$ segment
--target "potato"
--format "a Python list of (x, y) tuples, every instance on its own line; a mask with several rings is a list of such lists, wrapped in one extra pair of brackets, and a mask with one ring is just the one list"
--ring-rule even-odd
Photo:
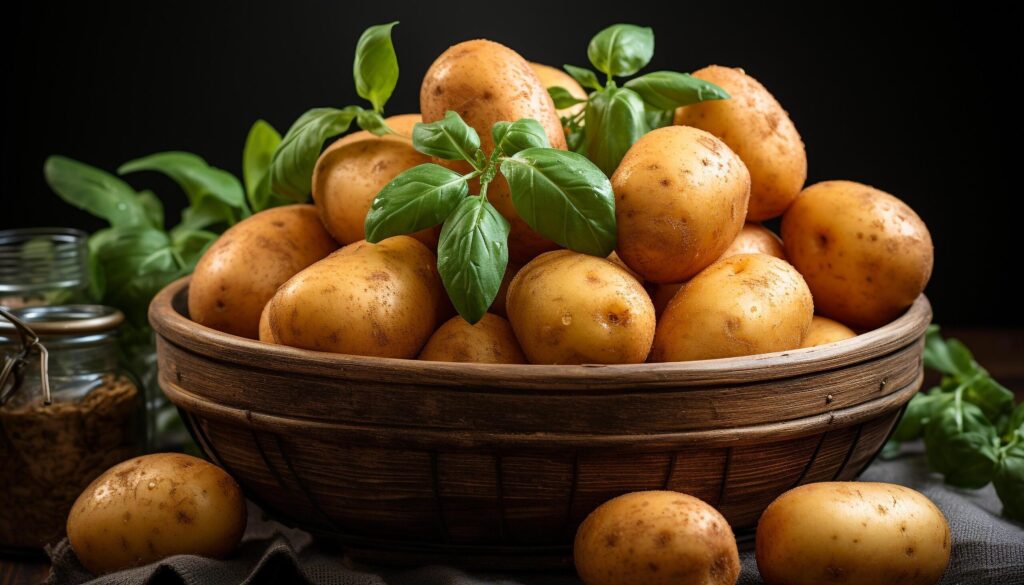
[(854, 337), (858, 334), (848, 327), (838, 322), (828, 318), (816, 315), (814, 316), (810, 327), (801, 345), (804, 348), (828, 344)]
[(799, 347), (809, 328), (813, 315), (813, 303), (811, 294), (801, 275), (785, 261), (765, 254), (745, 254), (730, 257), (715, 263), (692, 279), (677, 292), (664, 311), (659, 321), (650, 359), (655, 362), (680, 361), (732, 357), (787, 350)]
[(81, 494), (72, 508), (67, 521), (67, 531), (70, 544), (84, 567), (94, 574), (101, 574), (154, 562), (173, 555), (187, 554), (218, 558), (226, 556), (236, 548), (245, 530), (247, 515), (245, 500), (237, 483), (223, 470), (201, 459), (178, 453), (158, 453), (130, 459), (112, 467), (91, 483)]
[(270, 330), (278, 343), (299, 348), (366, 356), (414, 358), (435, 329), (444, 294), (433, 253), (420, 242), (408, 236), (396, 236), (374, 244), (361, 241), (345, 247), (301, 272), (284, 284), (272, 299), (269, 314)]
[(933, 245), (927, 226), (910, 207), (892, 195), (859, 183), (847, 181), (828, 181), (813, 185), (804, 190), (783, 218), (782, 233), (788, 258), (803, 275), (814, 295), (815, 303), (821, 314), (858, 329), (873, 329), (891, 321), (909, 307), (925, 288), (933, 268)]
[(270, 326), (269, 315), (270, 302), (268, 302), (261, 313), (259, 324), (259, 332), (258, 339), (263, 342), (272, 344), (277, 343)]
[(522, 267), (521, 265), (508, 262), (499, 290), (489, 310), (491, 312), (499, 316), (507, 317), (506, 301), (508, 288), (512, 280)]
[[(491, 130), (494, 123), (529, 118), (536, 120), (545, 129), (552, 147), (562, 149), (566, 147), (564, 134), (552, 100), (528, 62), (512, 49), (488, 40), (471, 40), (454, 45), (437, 58), (426, 73), (421, 86), (420, 103), (424, 122), (431, 122), (442, 119), (448, 110), (456, 111), (479, 135), (482, 149), (489, 155), (494, 147)], [(499, 174), (488, 188), (488, 199), (511, 224), (509, 243), (510, 260), (521, 265), (542, 252), (558, 248), (556, 244), (536, 233), (519, 216), (512, 203), (508, 183)], [(471, 170), (468, 163), (444, 163), (464, 173)]]
[(642, 284), (645, 282), (642, 276), (630, 268), (618, 255), (614, 250), (606, 259), (615, 264), (626, 271)]
[[(744, 223), (740, 232), (719, 258), (719, 260), (736, 255), (761, 253), (786, 260), (785, 253), (782, 241), (774, 232), (757, 223)], [(683, 283), (665, 283), (661, 284), (654, 284), (649, 291), (658, 316), (660, 316), (671, 299), (681, 287)]]
[(803, 485), (784, 493), (768, 507), (760, 518), (756, 535), (756, 556), (758, 568), (766, 585), (819, 585), (823, 583), (840, 583), (852, 585), (932, 585), (940, 579), (949, 561), (951, 545), (950, 529), (941, 511), (927, 498), (914, 490), (893, 484), (860, 482), (826, 482)]
[(260, 314), (279, 286), (304, 268), (325, 257), (337, 248), (337, 244), (325, 230), (313, 205), (291, 205), (262, 211), (228, 229), (204, 254), (196, 266), (188, 291), (188, 306), (191, 319), (197, 323), (223, 332), (254, 339), (258, 337)]
[(806, 150), (797, 130), (785, 110), (765, 87), (740, 69), (713, 65), (694, 72), (694, 76), (722, 87), (731, 95), (730, 99), (707, 101), (677, 109), (675, 123), (702, 129), (722, 139), (746, 163), (751, 179), (751, 191), (747, 217), (748, 221), (761, 221), (781, 215), (798, 195), (806, 180), (807, 170)]
[[(531, 62), (531, 67), (545, 88), (560, 87), (568, 91), (571, 96), (585, 101), (588, 97), (588, 93), (572, 76), (560, 69), (539, 63)], [(585, 108), (586, 103), (581, 103), (557, 111), (558, 117), (573, 117)]]
[(544, 253), (522, 268), (509, 285), (507, 304), (509, 320), (524, 352), (532, 364), (599, 364), (640, 363), (644, 361), (650, 348), (655, 328), (654, 308), (642, 285), (626, 271), (608, 260), (565, 250)]
[(361, 130), (347, 134), (331, 144), (325, 151), (358, 141), (370, 139), (380, 139), (398, 141), (411, 144), (411, 137), (415, 124), (422, 122), (422, 118), (420, 114), (416, 113), (402, 114), (387, 117), (386, 121), (390, 128), (396, 132), (396, 134), (388, 134), (379, 137), (365, 130)]
[[(322, 153), (314, 169), (312, 180), (312, 194), (318, 212), (327, 230), (339, 243), (346, 245), (365, 238), (365, 219), (373, 200), (382, 188), (399, 174), (417, 165), (430, 162), (431, 158), (416, 151), (407, 137), (391, 135), (380, 137), (361, 131), (341, 138)], [(387, 118), (388, 123), (396, 125), (396, 131), (406, 131), (411, 135), (412, 125), (420, 119), (417, 114)], [(428, 228), (412, 235), (432, 248), (436, 246), (439, 228)]]
[(574, 544), (574, 559), (579, 576), (586, 585), (733, 585), (739, 577), (740, 565), (737, 547), (733, 533), (725, 518), (715, 509), (697, 498), (673, 491), (642, 491), (619, 496), (601, 505), (588, 516), (578, 529)]
[(450, 362), (522, 364), (527, 363), (510, 325), (506, 319), (487, 312), (480, 321), (472, 326), (460, 316), (455, 316), (442, 325), (430, 338), (418, 357), (421, 360)]
[(618, 232), (618, 256), (647, 281), (658, 283), (676, 283), (686, 280), (719, 258), (737, 236), (743, 226), (750, 186), (749, 175), (742, 161), (720, 140), (702, 130), (678, 126), (671, 126), (652, 131), (641, 138), (628, 151), (611, 179), (615, 195)]

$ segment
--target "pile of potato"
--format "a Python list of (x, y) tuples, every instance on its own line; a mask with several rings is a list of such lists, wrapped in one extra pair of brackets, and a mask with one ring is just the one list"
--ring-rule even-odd
[[(547, 66), (529, 63), (508, 47), (481, 39), (453, 45), (435, 61), (421, 83), (421, 113), (387, 118), (400, 135), (377, 137), (363, 130), (339, 139), (323, 152), (312, 175), (314, 206), (297, 205), (264, 211), (228, 229), (199, 262), (189, 292), (189, 310), (195, 322), (233, 334), (306, 349), (369, 356), (463, 362), (557, 364), (665, 362), (741, 356), (831, 343), (883, 325), (900, 315), (924, 289), (932, 269), (933, 246), (927, 228), (915, 212), (897, 198), (871, 187), (848, 181), (827, 181), (804, 188), (807, 170), (806, 150), (789, 116), (767, 89), (741, 70), (711, 65), (693, 74), (724, 88), (732, 97), (679, 108), (673, 125), (650, 131), (632, 146), (612, 177), (619, 245), (607, 260), (565, 250), (534, 232), (512, 207), (507, 183), (500, 175), (489, 187), (488, 198), (510, 222), (510, 260), (500, 294), (486, 317), (473, 326), (455, 315), (436, 269), (437, 227), (371, 244), (364, 241), (364, 221), (374, 196), (399, 173), (431, 159), (415, 150), (408, 138), (416, 121), (435, 122), (452, 109), (479, 132), (485, 153), (493, 148), (490, 129), (494, 122), (537, 119), (555, 148), (566, 147), (561, 120), (545, 87), (557, 85), (582, 98), (587, 94), (570, 76)], [(759, 223), (781, 216), (781, 238)]]

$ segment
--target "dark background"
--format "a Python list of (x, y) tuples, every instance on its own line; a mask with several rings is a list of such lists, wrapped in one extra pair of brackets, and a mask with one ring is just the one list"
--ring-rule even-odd
[[(605, 25), (626, 21), (655, 27), (657, 52), (649, 69), (695, 70), (710, 63), (740, 66), (764, 83), (789, 111), (809, 149), (809, 183), (827, 179), (851, 179), (871, 184), (905, 199), (927, 222), (936, 244), (936, 267), (929, 289), (938, 322), (953, 326), (1024, 326), (1015, 288), (1017, 211), (1019, 160), (1009, 147), (1019, 131), (1019, 92), (1008, 89), (1020, 74), (1019, 22), (1003, 9), (978, 3), (905, 5), (864, 3), (800, 5), (723, 2), (647, 3), (633, 0), (610, 3), (519, 2), (425, 3), (301, 1), (290, 2), (54, 3), (18, 3), (14, 19), (4, 16), (4, 107), (0, 228), (62, 224), (96, 230), (100, 222), (64, 204), (45, 186), (40, 169), (47, 154), (63, 154), (109, 170), (130, 159), (162, 150), (187, 150), (239, 175), (243, 140), (254, 119), (265, 118), (282, 132), (306, 108), (358, 103), (350, 71), (354, 44), (367, 25), (400, 19), (394, 35), (402, 74), (388, 113), (417, 112), (419, 81), (433, 59), (454, 42), (482, 36), (509, 45), (533, 61), (587, 65), (586, 42)], [(185, 200), (173, 184), (155, 174), (131, 176), (132, 185), (156, 189), (174, 221)]]

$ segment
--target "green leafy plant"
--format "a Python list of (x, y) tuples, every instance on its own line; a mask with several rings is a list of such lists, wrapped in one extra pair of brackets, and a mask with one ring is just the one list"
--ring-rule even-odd
[[(498, 291), (507, 264), (509, 223), (486, 199), (487, 188), (499, 173), (508, 181), (513, 206), (530, 227), (559, 244), (579, 252), (605, 257), (616, 247), (614, 199), (610, 183), (602, 171), (581, 154), (550, 148), (546, 133), (537, 121), (530, 119), (497, 123), (491, 128), (495, 147), (490, 156), (481, 150), (479, 134), (451, 110), (441, 121), (415, 125), (411, 142), (419, 152), (442, 159), (467, 162), (474, 169), (465, 175), (436, 164), (426, 163), (403, 172), (382, 189), (374, 199), (364, 225), (368, 241), (375, 243), (392, 236), (407, 234), (443, 223), (438, 246), (438, 270), (454, 306), (465, 320), (475, 324), (489, 308)], [(474, 178), (480, 183), (478, 193), (469, 195)]]
[(614, 78), (633, 76), (649, 63), (654, 54), (654, 34), (652, 29), (628, 24), (615, 24), (599, 32), (589, 43), (587, 54), (592, 65), (607, 78), (603, 85), (592, 70), (565, 64), (564, 69), (585, 88), (592, 90), (586, 100), (577, 99), (561, 86), (548, 88), (557, 108), (561, 109), (585, 102), (586, 106), (576, 114), (561, 120), (566, 130), (569, 149), (585, 154), (609, 177), (633, 143), (650, 130), (671, 124), (675, 108), (708, 100), (729, 99), (727, 92), (718, 86), (686, 74), (672, 71), (657, 71), (632, 78), (619, 87)]
[(369, 102), (372, 110), (355, 105), (339, 108), (321, 107), (308, 110), (293, 123), (274, 152), (270, 164), (270, 180), (267, 189), (267, 200), (270, 205), (305, 202), (310, 195), (312, 174), (318, 157), (325, 141), (347, 131), (354, 121), (362, 129), (379, 136), (395, 132), (387, 125), (383, 117), (384, 107), (396, 87), (399, 73), (398, 63), (391, 36), (392, 29), (398, 22), (368, 27), (357, 43), (353, 71), (357, 94)]
[(993, 379), (986, 370), (977, 363), (966, 346), (956, 339), (942, 339), (938, 326), (932, 325), (927, 332), (924, 358), (925, 366), (942, 374), (940, 385), (913, 397), (894, 432), (885, 454), (891, 456), (898, 452), (900, 443), (923, 438), (929, 467), (934, 471), (942, 473), (946, 482), (954, 486), (975, 489), (993, 483), (1009, 517), (1024, 521), (1024, 403), (1014, 406), (1014, 394)]

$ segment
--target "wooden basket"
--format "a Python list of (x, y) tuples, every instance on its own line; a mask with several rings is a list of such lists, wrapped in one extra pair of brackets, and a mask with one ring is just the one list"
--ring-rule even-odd
[(717, 507), (738, 531), (755, 526), (763, 509), (781, 493), (802, 483), (855, 478), (883, 447), (905, 405), (922, 384), (923, 335), (932, 313), (924, 295), (899, 319), (875, 331), (829, 346), (732, 359), (619, 366), (539, 366), (456, 364), (337, 355), (264, 344), (199, 326), (187, 317), (187, 278), (162, 290), (149, 310), (157, 336), (161, 387), (183, 415), (204, 452), (237, 479), (248, 496), (288, 523), (336, 538), (357, 552), (388, 551), (409, 562), (456, 557), (507, 566), (532, 565), (538, 557), (565, 558), (579, 522), (600, 503), (630, 490), (669, 489), (690, 493)]

